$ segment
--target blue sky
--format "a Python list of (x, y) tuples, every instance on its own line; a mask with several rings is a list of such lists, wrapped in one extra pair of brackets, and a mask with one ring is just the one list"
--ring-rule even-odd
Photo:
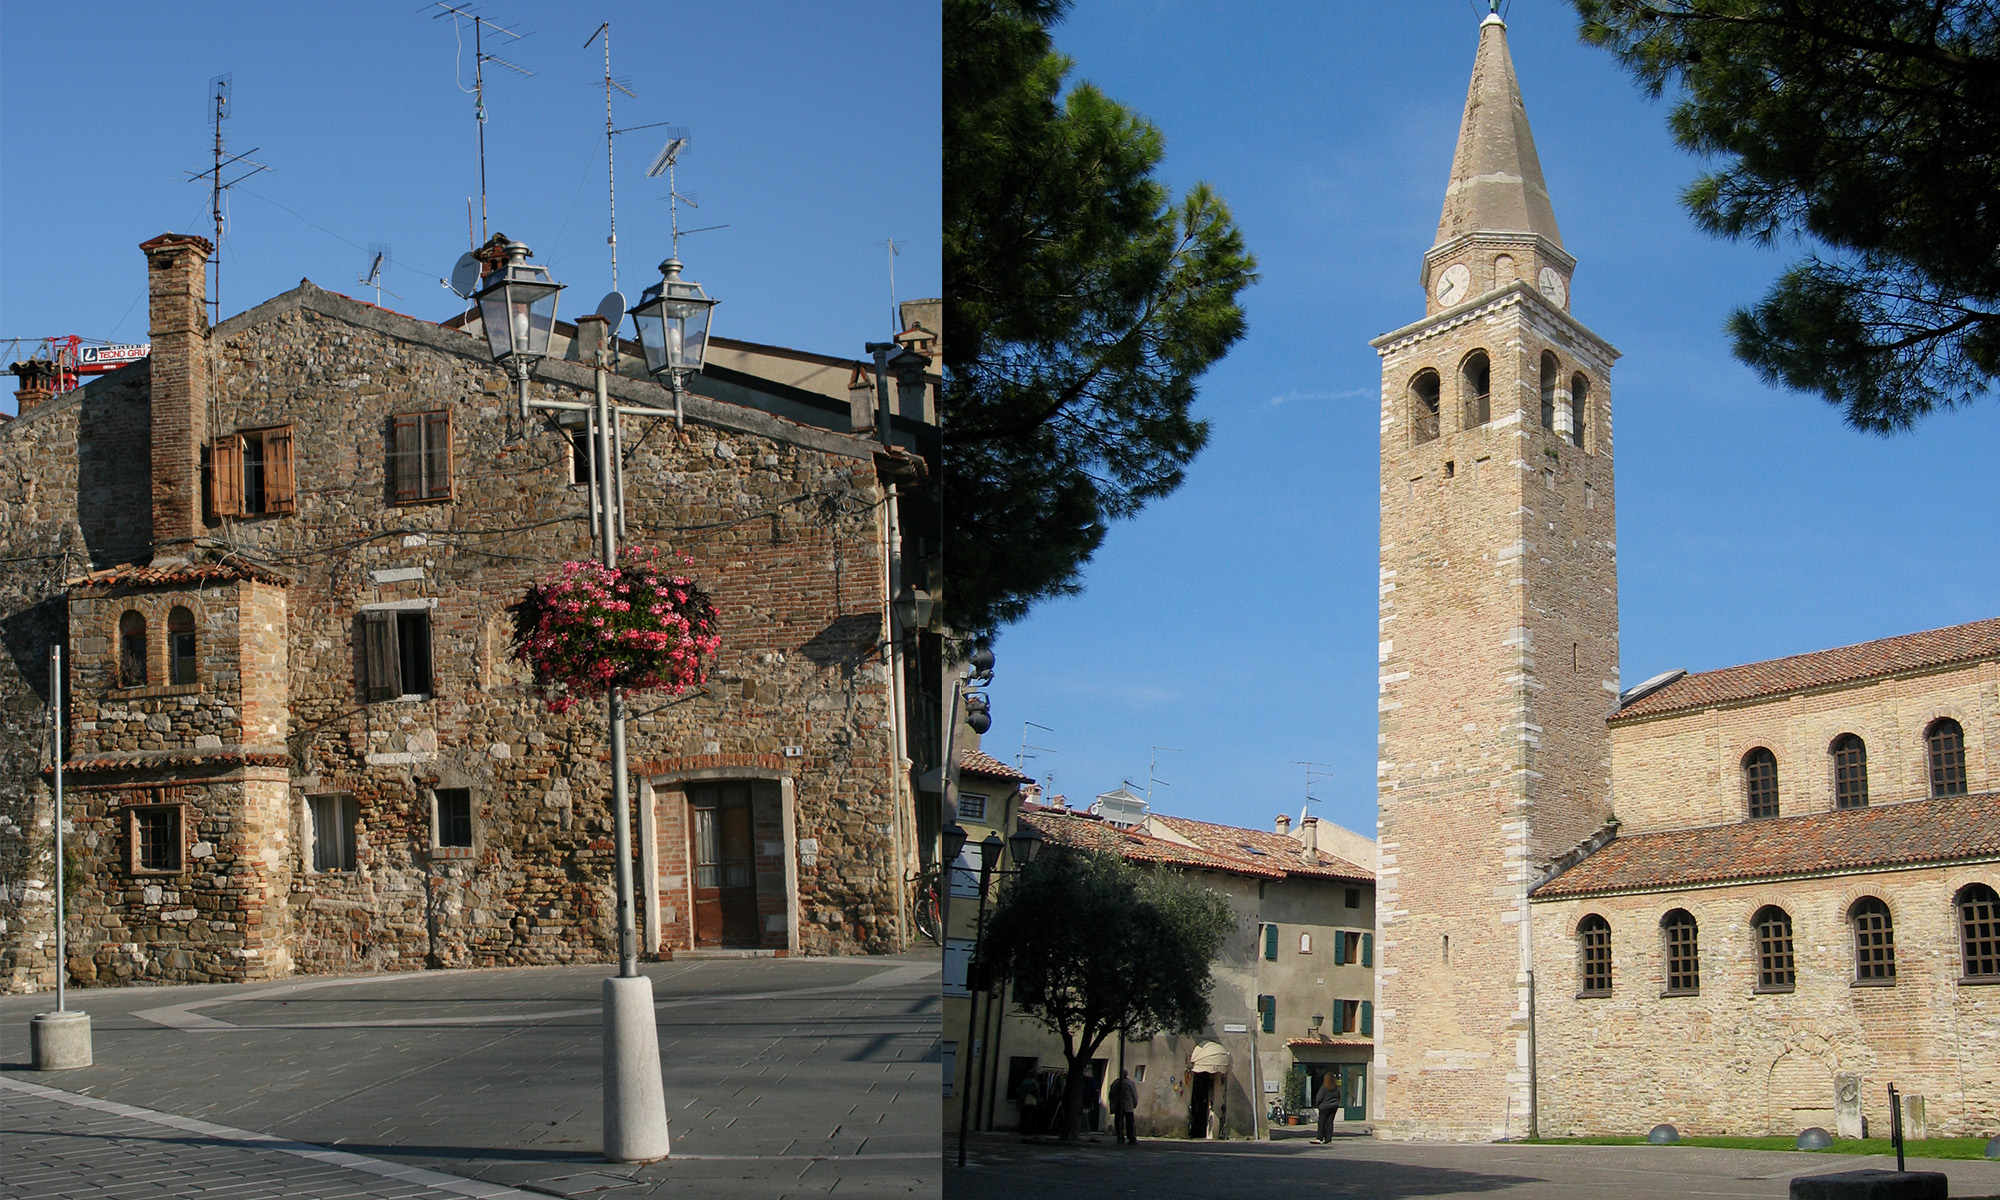
[[(224, 318), (311, 279), (324, 288), (374, 300), (358, 281), (373, 242), (392, 246), (383, 305), (435, 321), (460, 309), (438, 282), (467, 248), (467, 197), (478, 198), (470, 28), (421, 10), (420, 0), (328, 6), (229, 0), (198, 5), (10, 3), (0, 8), (0, 342), (51, 335), (145, 341), (143, 240), (167, 231), (212, 235), (206, 186), (184, 176), (209, 166), (212, 145), (205, 99), (211, 77), (233, 75), (233, 108), (222, 129), (229, 149), (272, 167), (230, 193), (219, 288)], [(890, 331), (889, 253), (882, 241), (897, 240), (896, 291), (902, 300), (940, 294), (939, 21), (936, 0), (760, 0), (728, 5), (604, 2), (582, 5), (495, 0), (471, 7), (530, 36), (485, 46), (536, 75), (487, 66), (489, 227), (526, 242), (564, 284), (563, 315), (587, 314), (610, 287), (602, 46), (583, 47), (600, 21), (612, 22), (613, 72), (639, 99), (613, 96), (618, 126), (671, 120), (693, 132), (676, 181), (699, 205), (682, 226), (728, 225), (683, 239), (685, 271), (720, 299), (716, 334), (850, 357)], [(630, 297), (653, 281), (669, 247), (666, 179), (643, 178), (664, 131), (647, 130), (618, 137), (619, 286)]]
[[(1366, 341), (1421, 317), (1420, 256), (1432, 244), (1485, 3), (1245, 3), (1224, 20), (1215, 5), (1174, 0), (1083, 0), (1053, 35), (1076, 72), (1154, 121), (1167, 138), (1164, 177), (1176, 190), (1205, 179), (1232, 205), (1263, 277), (1245, 296), (1249, 335), (1205, 380), (1197, 411), (1213, 423), (1212, 440), (1179, 492), (1112, 530), (1078, 597), (1045, 605), (999, 638), (988, 752), (1013, 762), (1025, 731), (1039, 747), (1023, 765), (1078, 803), (1129, 778), (1142, 792), (1158, 745), (1157, 810), (1260, 827), (1303, 804), (1306, 761), (1319, 763), (1315, 813), (1372, 835), (1375, 813), (1378, 360)], [(1850, 431), (1824, 401), (1771, 389), (1731, 357), (1721, 326), (1732, 307), (1753, 302), (1800, 247), (1753, 248), (1696, 233), (1677, 200), (1701, 165), (1669, 141), (1665, 103), (1646, 100), (1606, 55), (1577, 42), (1574, 10), (1552, 0), (1508, 4), (1510, 45), (1565, 244), (1577, 258), (1571, 311), (1625, 354), (1612, 373), (1618, 488), (1622, 675), (1627, 685), (1669, 668), (1707, 669), (2000, 615), (2000, 555), (1995, 554), (2000, 405), (1935, 416), (1891, 441)]]

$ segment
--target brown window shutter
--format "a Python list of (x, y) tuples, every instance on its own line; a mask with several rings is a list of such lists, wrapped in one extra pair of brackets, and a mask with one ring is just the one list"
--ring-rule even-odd
[(295, 482), (293, 452), (294, 441), (292, 425), (266, 430), (263, 435), (265, 463), (265, 511), (273, 513), (290, 513), (295, 511)]
[(216, 516), (243, 516), (242, 493), (242, 440), (239, 435), (231, 434), (215, 439), (211, 447), (210, 494), (211, 508)]
[(371, 611), (361, 613), (363, 685), (364, 701), (371, 702), (394, 699), (402, 695), (399, 658), (394, 612)]
[(389, 458), (391, 496), (395, 503), (406, 503), (422, 499), (422, 425), (424, 414), (397, 414), (392, 417), (392, 428)]
[(451, 419), (449, 409), (424, 414), (424, 452), (425, 498), (450, 498), (453, 493), (453, 455)]

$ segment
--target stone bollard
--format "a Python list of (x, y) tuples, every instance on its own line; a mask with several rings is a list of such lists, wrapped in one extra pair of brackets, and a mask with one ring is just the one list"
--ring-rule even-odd
[(1866, 1169), (1828, 1174), (1795, 1177), (1790, 1181), (1789, 1194), (1791, 1200), (1947, 1200), (1949, 1195), (1948, 1178), (1943, 1172), (1899, 1172), (1888, 1170)]
[(1861, 1099), (1861, 1077), (1856, 1074), (1840, 1074), (1835, 1077), (1835, 1135), (1841, 1138), (1858, 1139), (1866, 1136)]
[(1927, 1139), (1929, 1135), (1925, 1110), (1925, 1101), (1923, 1095), (1911, 1093), (1902, 1095), (1902, 1121), (1903, 1135), (1906, 1141)]
[(69, 1010), (33, 1015), (30, 1024), (31, 1064), (34, 1070), (65, 1070), (92, 1066), (93, 1060), (90, 1018), (86, 1012)]

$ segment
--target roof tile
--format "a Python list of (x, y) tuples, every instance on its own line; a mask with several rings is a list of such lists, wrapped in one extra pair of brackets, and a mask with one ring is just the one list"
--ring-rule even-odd
[(959, 772), (975, 774), (986, 777), (1019, 782), (1032, 782), (1031, 777), (975, 748), (961, 748), (958, 752)]
[(1314, 851), (1314, 860), (1308, 861), (1302, 856), (1303, 846), (1297, 838), (1269, 831), (1227, 826), (1178, 817), (1156, 816), (1158, 820), (1179, 835), (1214, 853), (1282, 864), (1287, 874), (1313, 877), (1373, 881), (1373, 871), (1321, 850)]

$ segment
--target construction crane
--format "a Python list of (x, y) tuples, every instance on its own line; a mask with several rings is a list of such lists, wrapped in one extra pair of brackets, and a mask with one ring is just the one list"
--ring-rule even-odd
[[(59, 395), (75, 389), (81, 377), (107, 373), (150, 357), (150, 344), (123, 344), (71, 335), (58, 335), (47, 337), (0, 338), (9, 348), (0, 355), (0, 361), (11, 361), (6, 372), (21, 378), (37, 377), (46, 379), (52, 391)], [(24, 344), (34, 346), (25, 358), (17, 358)]]

